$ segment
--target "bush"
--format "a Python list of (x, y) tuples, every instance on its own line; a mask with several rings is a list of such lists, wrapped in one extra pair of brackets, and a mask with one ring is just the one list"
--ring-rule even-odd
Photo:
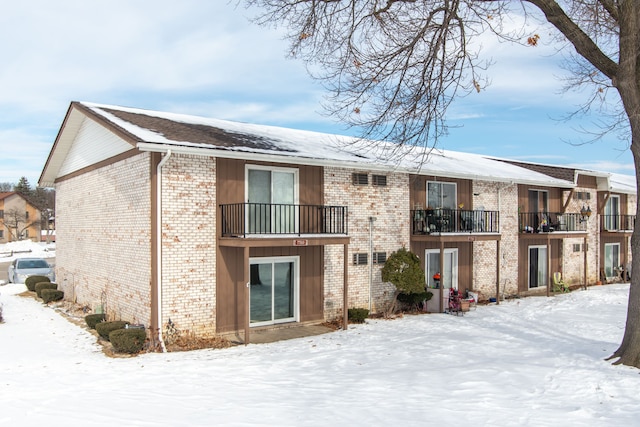
[(39, 282), (35, 284), (35, 291), (38, 298), (42, 298), (41, 293), (42, 289), (57, 289), (57, 284), (49, 282)]
[(96, 330), (101, 337), (108, 341), (109, 339), (109, 334), (113, 331), (121, 329), (124, 329), (128, 322), (124, 321), (110, 321), (106, 322), (101, 322), (96, 324), (95, 327)]
[(113, 330), (109, 335), (109, 340), (112, 344), (113, 347), (116, 352), (134, 354), (141, 352), (143, 350), (146, 339), (146, 332), (144, 329), (134, 328), (122, 329)]
[(41, 292), (41, 297), (44, 303), (48, 303), (52, 301), (55, 301), (62, 300), (64, 296), (64, 292), (59, 290), (53, 289), (43, 289)]
[(348, 319), (354, 323), (364, 323), (365, 319), (368, 318), (369, 314), (369, 310), (365, 308), (352, 308), (348, 309)]
[(85, 321), (88, 326), (91, 330), (96, 328), (96, 324), (104, 321), (106, 316), (102, 313), (98, 314), (90, 314), (86, 316), (85, 317)]
[(398, 300), (403, 303), (411, 306), (421, 304), (425, 300), (429, 301), (433, 295), (431, 292), (426, 291), (424, 292), (407, 294), (405, 293), (400, 293), (398, 296)]
[(25, 280), (25, 284), (28, 290), (32, 292), (35, 292), (35, 287), (37, 283), (44, 282), (50, 282), (50, 280), (48, 277), (39, 275), (33, 275), (35, 276), (30, 276)]

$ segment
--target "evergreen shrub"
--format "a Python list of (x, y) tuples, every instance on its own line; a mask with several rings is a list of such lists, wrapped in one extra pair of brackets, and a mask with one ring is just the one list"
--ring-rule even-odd
[(96, 328), (96, 324), (104, 321), (105, 319), (105, 314), (101, 313), (97, 314), (90, 314), (86, 316), (85, 317), (85, 321), (88, 326), (91, 330)]
[(146, 337), (146, 332), (144, 329), (134, 328), (129, 328), (127, 329), (121, 329), (113, 330), (109, 335), (109, 340), (116, 352), (134, 354), (141, 352), (143, 350)]
[(43, 289), (41, 292), (41, 297), (44, 303), (48, 303), (52, 301), (57, 301), (62, 300), (64, 296), (64, 292), (56, 289)]
[(354, 323), (364, 323), (365, 319), (369, 316), (369, 310), (365, 308), (351, 308), (349, 309), (348, 310), (348, 319)]
[(108, 341), (109, 339), (109, 334), (113, 331), (120, 329), (124, 329), (128, 322), (124, 321), (107, 321), (105, 322), (100, 322), (95, 325), (95, 329), (102, 338)]
[(429, 301), (433, 295), (431, 292), (425, 291), (426, 292), (413, 293), (409, 294), (403, 293), (398, 294), (398, 300), (403, 303), (409, 305), (416, 305), (421, 303), (425, 300)]
[(57, 284), (49, 282), (39, 282), (35, 284), (35, 291), (38, 298), (42, 298), (41, 293), (42, 289), (57, 289)]
[(35, 276), (30, 276), (25, 280), (25, 284), (28, 290), (32, 292), (35, 292), (35, 286), (37, 283), (44, 282), (50, 282), (50, 280), (48, 277), (40, 275), (33, 275)]

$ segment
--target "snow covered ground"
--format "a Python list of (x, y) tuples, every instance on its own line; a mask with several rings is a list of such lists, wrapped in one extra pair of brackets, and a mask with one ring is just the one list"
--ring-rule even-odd
[(440, 314), (409, 316), (392, 321), (368, 320), (366, 324), (323, 335), (274, 343), (177, 353), (152, 353), (130, 358), (110, 358), (105, 356), (93, 335), (32, 298), (18, 296), (25, 286), (12, 284), (0, 287), (5, 323), (0, 324), (0, 426), (294, 426), (330, 426), (391, 425), (414, 426), (636, 426), (640, 417), (640, 370), (614, 365), (604, 360), (617, 348), (624, 330), (629, 284), (600, 286), (553, 297), (533, 297), (479, 307), (462, 317)]

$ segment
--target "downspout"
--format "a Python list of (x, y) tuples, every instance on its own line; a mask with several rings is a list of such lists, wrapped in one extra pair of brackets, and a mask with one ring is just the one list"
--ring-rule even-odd
[(373, 225), (375, 220), (376, 222), (376, 217), (369, 216), (369, 221), (369, 279), (369, 313), (372, 313), (372, 300), (373, 294), (372, 290), (373, 282)]
[(166, 347), (163, 339), (162, 330), (162, 168), (169, 159), (172, 153), (170, 149), (168, 149), (157, 166), (156, 181), (157, 206), (156, 223), (156, 237), (157, 241), (156, 254), (156, 264), (157, 270), (156, 275), (157, 279), (156, 286), (157, 301), (156, 312), (156, 320), (158, 327), (158, 339), (163, 353), (166, 352)]

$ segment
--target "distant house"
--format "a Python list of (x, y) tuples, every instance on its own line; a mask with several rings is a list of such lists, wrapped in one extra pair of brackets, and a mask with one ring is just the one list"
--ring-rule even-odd
[(35, 241), (40, 241), (41, 226), (40, 215), (40, 211), (26, 200), (23, 196), (15, 192), (0, 192), (0, 243), (5, 243), (13, 241), (29, 239)]
[[(430, 311), (444, 311), (449, 288), (474, 292), (484, 299), (528, 293), (549, 293), (554, 272), (560, 271), (575, 284), (593, 284), (613, 247), (603, 245), (604, 256), (588, 247), (600, 237), (599, 221), (581, 213), (582, 206), (589, 206), (594, 218), (616, 209), (607, 202), (619, 194), (620, 213), (635, 212), (635, 188), (617, 185), (611, 174), (551, 167), (547, 169), (467, 153), (433, 150), (423, 165), (424, 150), (382, 143), (374, 150), (356, 138), (113, 106), (72, 102), (39, 179), (39, 184), (56, 188), (57, 278), (67, 298), (106, 312), (109, 317), (145, 324), (160, 342), (168, 326), (200, 336), (231, 334), (249, 336), (249, 330), (293, 324), (316, 323), (345, 317), (347, 307), (365, 307), (380, 313), (393, 297), (393, 286), (381, 280), (380, 270), (391, 253), (405, 246), (418, 255), (426, 272), (425, 283), (435, 295)], [(618, 240), (621, 259), (631, 260), (625, 231)]]

